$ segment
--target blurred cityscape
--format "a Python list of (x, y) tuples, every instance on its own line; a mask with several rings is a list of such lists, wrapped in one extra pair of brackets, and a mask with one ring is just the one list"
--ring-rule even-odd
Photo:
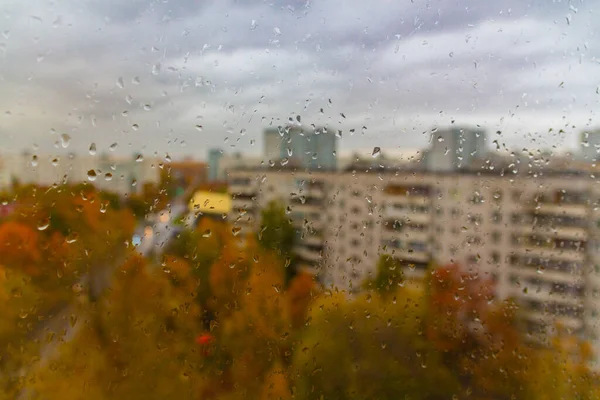
[[(190, 398), (259, 398), (292, 398), (292, 392), (302, 398), (396, 398), (403, 393), (431, 399), (457, 395), (479, 398), (595, 398), (600, 347), (600, 188), (596, 183), (600, 130), (582, 133), (579, 153), (512, 151), (501, 148), (490, 132), (466, 127), (433, 128), (428, 148), (391, 151), (375, 146), (366, 153), (339, 154), (340, 133), (330, 128), (294, 124), (264, 130), (264, 153), (257, 157), (210, 148), (205, 161), (136, 154), (126, 159), (98, 153), (49, 155), (27, 153), (1, 156), (0, 256), (8, 306), (14, 300), (14, 311), (5, 315), (3, 338), (9, 345), (1, 357), (3, 391), (12, 399), (59, 391), (60, 371), (53, 363), (78, 347), (90, 336), (111, 355), (105, 361), (119, 376), (132, 371), (128, 359), (148, 351), (139, 335), (171, 334), (157, 349), (174, 353), (164, 371), (178, 370), (186, 381), (193, 373), (203, 377)], [(350, 376), (336, 375), (337, 384), (306, 378), (328, 357), (348, 357), (368, 374), (371, 363), (400, 361), (403, 346), (423, 358), (406, 360), (405, 370), (381, 372), (372, 392), (357, 386), (358, 397), (341, 395)], [(330, 332), (340, 333), (342, 346), (356, 346), (371, 334), (384, 350), (389, 345), (395, 361), (347, 354), (331, 342)], [(188, 361), (187, 350), (165, 344), (178, 328), (187, 342), (195, 336), (194, 362)], [(363, 313), (354, 337), (345, 335), (346, 313)], [(569, 379), (547, 368), (562, 353)], [(192, 392), (189, 384), (179, 393), (168, 384), (154, 389), (163, 396)], [(546, 381), (566, 386), (555, 393), (537, 397)], [(385, 320), (412, 326), (385, 334)], [(68, 368), (93, 379), (76, 359)], [(162, 286), (152, 272), (169, 276), (171, 289)], [(435, 371), (425, 378), (416, 370), (429, 364)], [(30, 382), (32, 365), (46, 378)], [(252, 346), (266, 347), (269, 354), (247, 353)], [(139, 313), (146, 317), (166, 319), (154, 328)], [(396, 384), (408, 373), (416, 386)], [(143, 389), (133, 385), (118, 395), (126, 396)], [(426, 337), (427, 347), (403, 331)], [(138, 349), (120, 359), (123, 345)], [(331, 326), (318, 326), (318, 318), (332, 318)], [(197, 315), (181, 325), (176, 320), (189, 313)], [(143, 327), (127, 326), (129, 318), (138, 318)], [(378, 381), (392, 373), (390, 388)], [(324, 342), (330, 343), (321, 355), (315, 348)], [(425, 383), (430, 380), (443, 382), (434, 389)], [(391, 304), (400, 304), (392, 314), (386, 314)], [(257, 363), (256, 377), (247, 372)]]

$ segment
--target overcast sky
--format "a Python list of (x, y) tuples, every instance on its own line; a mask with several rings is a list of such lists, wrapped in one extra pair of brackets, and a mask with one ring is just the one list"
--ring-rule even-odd
[(576, 147), (580, 130), (599, 125), (600, 75), (600, 1), (370, 0), (253, 1), (161, 0), (4, 0), (0, 6), (0, 130), (2, 151), (38, 148), (50, 152), (62, 133), (72, 136), (69, 150), (85, 151), (93, 141), (100, 152), (116, 141), (119, 151), (205, 157), (209, 147), (221, 147), (228, 151), (261, 152), (263, 127), (283, 124), (299, 115), (303, 124), (325, 124), (342, 131), (341, 149), (419, 147), (427, 145), (427, 130), (436, 125), (480, 125), (487, 128), (490, 148), (494, 139), (510, 147)]

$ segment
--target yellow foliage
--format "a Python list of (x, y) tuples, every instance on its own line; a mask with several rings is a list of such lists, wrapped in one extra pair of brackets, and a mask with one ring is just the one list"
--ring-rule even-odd
[(264, 380), (260, 398), (262, 400), (284, 400), (291, 399), (291, 392), (290, 392), (288, 380), (284, 371), (279, 363), (275, 363), (270, 372), (268, 372)]

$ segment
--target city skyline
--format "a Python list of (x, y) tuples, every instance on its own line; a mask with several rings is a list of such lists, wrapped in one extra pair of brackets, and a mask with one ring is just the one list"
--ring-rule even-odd
[(490, 132), (502, 131), (499, 140), (508, 147), (545, 148), (576, 148), (580, 131), (599, 124), (594, 111), (598, 105), (597, 85), (600, 79), (596, 66), (597, 2), (553, 4), (514, 1), (492, 4), (467, 0), (457, 5), (450, 1), (397, 3), (381, 0), (374, 7), (358, 2), (283, 2), (273, 6), (253, 1), (229, 1), (209, 5), (198, 1), (180, 1), (176, 3), (95, 1), (83, 5), (9, 2), (4, 5), (4, 26), (0, 62), (2, 92), (0, 130), (9, 152), (38, 147), (49, 151), (63, 132), (71, 136), (70, 150), (84, 152), (93, 141), (100, 149), (119, 142), (118, 152), (165, 152), (173, 156), (204, 155), (208, 148), (233, 146), (236, 151), (258, 153), (262, 147), (262, 127), (282, 124), (299, 114), (305, 124), (328, 125), (345, 133), (341, 148), (424, 148), (432, 125), (480, 125)]

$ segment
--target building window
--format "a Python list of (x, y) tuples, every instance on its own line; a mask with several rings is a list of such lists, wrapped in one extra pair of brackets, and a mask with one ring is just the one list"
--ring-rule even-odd
[(493, 213), (492, 211), (492, 218), (491, 218), (494, 223), (497, 224), (502, 222), (502, 213), (498, 211), (494, 211)]
[(501, 232), (497, 231), (493, 231), (491, 235), (492, 241), (493, 243), (498, 244), (501, 240), (501, 236), (502, 238)]
[(521, 190), (513, 190), (512, 193), (512, 201), (514, 202), (518, 202), (521, 200), (522, 192)]
[(500, 257), (499, 253), (495, 252), (492, 252), (491, 255), (491, 260), (493, 264), (499, 264), (500, 262)]

